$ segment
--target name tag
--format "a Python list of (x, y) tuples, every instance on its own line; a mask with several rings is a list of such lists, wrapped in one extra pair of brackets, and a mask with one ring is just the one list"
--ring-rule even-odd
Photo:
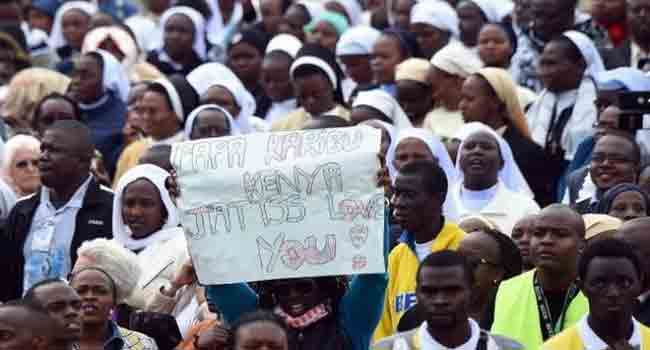
[(88, 221), (88, 224), (91, 225), (96, 225), (100, 226), (104, 225), (104, 222), (101, 220), (94, 220), (92, 219)]
[(35, 251), (49, 251), (54, 237), (55, 225), (50, 222), (46, 222), (40, 227), (34, 231), (32, 239), (31, 249)]

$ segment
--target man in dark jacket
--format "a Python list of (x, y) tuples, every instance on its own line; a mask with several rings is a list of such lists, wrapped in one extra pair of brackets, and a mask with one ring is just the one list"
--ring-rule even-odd
[(85, 241), (101, 237), (112, 238), (112, 215), (113, 195), (110, 190), (102, 188), (90, 174), (90, 165), (94, 149), (89, 129), (78, 121), (64, 120), (55, 123), (46, 131), (42, 140), (40, 162), (39, 167), (42, 186), (40, 191), (19, 201), (10, 213), (4, 234), (0, 235), (0, 264), (3, 268), (5, 280), (0, 289), (0, 302), (21, 297), (23, 291), (41, 280), (49, 278), (65, 278), (77, 259), (76, 250)]

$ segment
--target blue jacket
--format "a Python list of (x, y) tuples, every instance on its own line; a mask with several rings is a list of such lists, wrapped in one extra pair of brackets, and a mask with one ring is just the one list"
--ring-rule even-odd
[(103, 155), (105, 164), (110, 176), (113, 176), (115, 170), (116, 164), (123, 147), (122, 129), (125, 123), (127, 109), (126, 104), (113, 93), (109, 92), (106, 100), (91, 108), (82, 108), (82, 113), (88, 126), (91, 130), (92, 139), (96, 147)]
[[(348, 290), (341, 300), (338, 309), (339, 314), (337, 316), (340, 324), (351, 341), (353, 350), (368, 350), (373, 332), (381, 316), (386, 287), (388, 282), (386, 273), (359, 275), (354, 276)], [(258, 297), (252, 289), (245, 283), (223, 285), (212, 285), (206, 287), (206, 297), (209, 303), (216, 305), (226, 321), (231, 323), (238, 319), (240, 315), (256, 310), (258, 306)], [(384, 254), (385, 260), (388, 252), (389, 220), (386, 214), (384, 232)]]

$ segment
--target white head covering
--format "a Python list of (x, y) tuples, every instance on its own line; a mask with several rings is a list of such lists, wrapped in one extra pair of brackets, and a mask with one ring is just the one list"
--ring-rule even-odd
[(462, 151), (465, 140), (470, 136), (480, 132), (486, 132), (496, 139), (498, 143), (501, 156), (503, 158), (504, 164), (498, 175), (499, 180), (510, 190), (533, 198), (533, 194), (527, 182), (515, 160), (511, 149), (507, 142), (490, 127), (480, 122), (471, 122), (462, 126), (454, 137), (461, 141), (459, 148), (459, 154), (456, 160), (456, 167), (459, 178), (459, 182), (463, 180), (464, 176), (460, 166), (460, 152)]
[(493, 0), (469, 0), (478, 6), (486, 18), (488, 22), (493, 23), (500, 22), (502, 18), (501, 14), (502, 12), (500, 7), (498, 6), (497, 1)]
[(570, 30), (563, 33), (562, 35), (566, 37), (576, 45), (583, 57), (587, 65), (586, 69), (584, 74), (592, 77), (598, 73), (605, 70), (605, 67), (599, 52), (591, 39), (583, 33), (574, 30)]
[(454, 38), (460, 37), (459, 20), (456, 12), (446, 1), (438, 0), (426, 0), (417, 2), (412, 8), (411, 13), (410, 23), (422, 23), (427, 24), (439, 29), (450, 32)]
[(48, 43), (51, 50), (56, 50), (65, 46), (67, 43), (63, 35), (62, 22), (63, 16), (70, 10), (75, 9), (87, 14), (90, 18), (99, 11), (95, 4), (85, 1), (70, 1), (65, 3), (57, 10)]
[(450, 74), (465, 78), (479, 71), (483, 66), (483, 64), (477, 56), (477, 55), (460, 43), (455, 41), (452, 41), (437, 52), (431, 59), (431, 64), (437, 68)]
[(356, 26), (362, 23), (362, 19), (363, 9), (357, 0), (333, 0), (335, 1), (343, 6), (345, 9), (350, 21), (350, 26)]
[(171, 103), (171, 107), (177, 117), (182, 123), (184, 119), (185, 113), (182, 103), (181, 98), (175, 86), (166, 78), (161, 78), (154, 81), (156, 83), (160, 85), (164, 88)]
[(241, 133), (235, 121), (229, 112), (223, 108), (217, 105), (213, 104), (209, 104), (200, 106), (192, 111), (188, 117), (184, 128), (185, 136), (185, 140), (192, 140), (191, 135), (195, 120), (201, 112), (208, 110), (216, 110), (224, 114), (228, 121), (230, 128), (230, 136), (235, 135), (239, 135)]
[(366, 91), (360, 91), (354, 102), (352, 107), (363, 106), (367, 106), (372, 107), (382, 112), (385, 116), (393, 121), (394, 127), (397, 130), (408, 128), (413, 128), (413, 125), (397, 101), (388, 93), (383, 90), (377, 89)]
[(336, 56), (355, 55), (372, 55), (374, 45), (381, 35), (381, 32), (371, 27), (365, 26), (357, 26), (349, 29), (342, 34), (337, 43), (336, 52)]
[[(169, 229), (178, 227), (180, 223), (178, 209), (174, 204), (165, 185), (165, 181), (170, 175), (167, 171), (157, 166), (149, 164), (142, 164), (132, 168), (121, 177), (117, 185), (113, 202), (113, 218), (112, 222), (114, 239), (119, 243), (131, 250), (139, 250), (148, 246), (153, 243), (170, 239), (177, 235), (178, 231)], [(167, 220), (159, 231), (143, 239), (135, 239), (131, 237), (131, 232), (127, 225), (124, 223), (122, 215), (122, 199), (126, 186), (140, 179), (147, 179), (156, 187), (160, 195), (163, 204), (168, 214)]]
[(93, 51), (101, 56), (103, 62), (102, 81), (103, 88), (107, 91), (112, 91), (121, 100), (126, 103), (127, 102), (130, 89), (130, 83), (124, 66), (110, 53), (101, 49), (97, 49)]
[(176, 6), (170, 8), (163, 13), (160, 20), (160, 27), (163, 32), (160, 44), (159, 42), (157, 49), (162, 49), (164, 45), (164, 28), (167, 22), (173, 15), (180, 14), (187, 16), (192, 22), (194, 27), (193, 46), (194, 51), (201, 59), (205, 59), (207, 54), (205, 35), (206, 26), (204, 17), (197, 11), (192, 8), (185, 6)]
[(243, 17), (243, 7), (239, 1), (235, 1), (234, 10), (228, 23), (224, 23), (222, 14), (218, 4), (218, 0), (206, 1), (210, 7), (212, 15), (207, 24), (207, 39), (211, 44), (218, 45), (225, 49), (230, 36), (236, 31)]
[(274, 51), (281, 51), (286, 53), (290, 56), (295, 59), (299, 50), (302, 48), (303, 44), (299, 39), (294, 36), (290, 34), (286, 34), (282, 33), (275, 36), (273, 38), (268, 44), (266, 50), (267, 54)]
[(621, 67), (612, 70), (597, 72), (594, 77), (598, 90), (607, 91), (619, 90), (624, 89), (633, 92), (650, 91), (650, 77), (640, 70), (632, 67)]
[[(446, 148), (438, 138), (438, 137), (428, 130), (417, 128), (409, 128), (397, 131), (397, 136), (392, 138), (386, 157), (386, 164), (392, 181), (394, 182), (397, 176), (398, 172), (394, 165), (396, 150), (401, 141), (408, 138), (413, 138), (418, 139), (425, 143), (433, 155), (437, 159), (439, 167), (445, 172), (448, 182), (448, 188), (451, 189), (458, 180), (457, 172), (453, 164)], [(443, 211), (446, 217), (454, 221), (459, 217), (458, 210), (453, 201), (449, 199), (452, 191), (448, 191), (447, 196), (443, 205)]]
[(433, 155), (437, 160), (440, 167), (444, 170), (450, 185), (456, 182), (457, 178), (458, 178), (456, 169), (453, 164), (446, 148), (438, 138), (431, 132), (427, 130), (419, 128), (406, 128), (398, 131), (395, 139), (392, 143), (387, 153), (386, 160), (390, 176), (394, 180), (398, 172), (394, 165), (396, 149), (401, 141), (408, 138), (413, 138), (421, 140), (426, 144)]
[(104, 26), (92, 30), (85, 36), (82, 47), (82, 53), (97, 50), (104, 41), (108, 39), (112, 40), (119, 49), (124, 55), (124, 57), (121, 63), (128, 71), (137, 62), (139, 53), (136, 41), (127, 31), (118, 26)]
[(252, 131), (250, 124), (249, 118), (253, 116), (256, 108), (256, 103), (254, 98), (235, 74), (227, 67), (219, 63), (206, 63), (196, 68), (188, 74), (187, 79), (199, 96), (203, 95), (208, 89), (214, 86), (220, 86), (225, 88), (232, 93), (241, 110), (238, 116), (233, 116), (235, 119), (235, 123), (242, 134), (248, 133)]
[(338, 90), (338, 79), (334, 69), (325, 61), (318, 57), (309, 55), (307, 56), (303, 56), (294, 61), (290, 69), (290, 73), (291, 79), (294, 79), (294, 74), (297, 69), (303, 65), (307, 65), (316, 66), (326, 74), (334, 90)]

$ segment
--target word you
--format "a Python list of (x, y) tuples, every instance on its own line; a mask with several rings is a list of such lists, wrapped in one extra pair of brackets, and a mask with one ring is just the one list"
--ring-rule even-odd
[(318, 240), (315, 236), (311, 235), (305, 238), (303, 242), (296, 240), (289, 240), (284, 233), (280, 233), (275, 239), (273, 243), (269, 243), (264, 237), (258, 236), (257, 241), (258, 255), (261, 269), (269, 273), (274, 271), (278, 260), (286, 267), (296, 271), (305, 264), (314, 265), (323, 265), (336, 259), (336, 236), (332, 234), (328, 234), (324, 236), (324, 244), (322, 249), (318, 249)]

